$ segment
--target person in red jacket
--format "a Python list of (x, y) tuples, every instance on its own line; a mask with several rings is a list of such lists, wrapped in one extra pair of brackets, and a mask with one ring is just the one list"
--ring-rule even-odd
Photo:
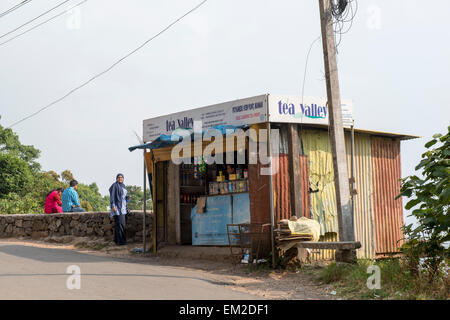
[(61, 198), (61, 196), (63, 189), (61, 188), (57, 188), (59, 189), (53, 190), (47, 195), (47, 196), (45, 201), (44, 212), (48, 214), (55, 213), (63, 213)]

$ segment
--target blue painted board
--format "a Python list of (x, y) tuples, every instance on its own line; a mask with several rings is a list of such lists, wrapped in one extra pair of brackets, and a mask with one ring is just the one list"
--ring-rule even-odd
[(228, 238), (226, 225), (232, 223), (231, 199), (231, 195), (219, 196), (207, 197), (205, 212), (203, 213), (196, 213), (197, 207), (196, 205), (191, 211), (192, 229), (192, 245), (228, 245)]
[(249, 193), (240, 193), (232, 195), (233, 199), (233, 203), (232, 205), (233, 207), (232, 224), (250, 223), (250, 208)]
[[(235, 224), (250, 223), (250, 207), (249, 194), (247, 193), (232, 194), (233, 203), (232, 201), (232, 209), (233, 213), (232, 218), (232, 223)], [(230, 240), (232, 244), (238, 244), (239, 239), (239, 235), (230, 235)], [(230, 227), (230, 232), (235, 233), (239, 233), (239, 227)]]

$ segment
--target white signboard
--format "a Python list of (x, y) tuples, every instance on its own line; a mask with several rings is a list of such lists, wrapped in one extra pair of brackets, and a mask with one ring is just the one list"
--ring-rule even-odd
[(262, 123), (267, 121), (267, 95), (258, 96), (222, 103), (201, 108), (193, 109), (155, 118), (144, 120), (143, 125), (143, 134), (144, 142), (148, 142), (153, 140), (162, 134), (170, 134), (175, 130), (179, 128), (193, 128), (195, 121), (202, 121), (202, 125), (203, 129), (209, 128), (218, 125), (234, 125), (236, 126), (248, 124)]
[[(202, 121), (203, 130), (218, 125), (235, 125), (235, 126), (268, 122), (313, 124), (328, 125), (329, 118), (327, 102), (327, 98), (318, 98), (295, 96), (266, 94), (249, 98), (232, 101), (195, 109), (180, 112), (154, 118), (144, 120), (143, 125), (143, 132), (144, 142), (148, 142), (153, 140), (162, 134), (170, 134), (178, 128), (193, 128), (195, 121)], [(341, 100), (343, 127), (351, 127), (353, 119), (353, 102), (350, 100)]]
[[(316, 124), (329, 125), (329, 115), (327, 103), (327, 99), (325, 98), (304, 97), (300, 96), (274, 95), (269, 95), (269, 121), (272, 122), (293, 123)], [(353, 104), (352, 100), (341, 100), (343, 127), (351, 127), (353, 120)]]

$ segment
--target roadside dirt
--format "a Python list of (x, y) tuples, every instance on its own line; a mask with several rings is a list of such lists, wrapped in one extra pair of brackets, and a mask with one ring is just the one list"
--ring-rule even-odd
[[(133, 249), (142, 247), (140, 243), (133, 243), (122, 246), (117, 246), (112, 242), (107, 243), (101, 240), (90, 240), (86, 238), (61, 238), (59, 239), (46, 239), (50, 242), (25, 239), (1, 239), (10, 243), (47, 248), (74, 250), (82, 253), (128, 260), (126, 261), (131, 262), (167, 266), (203, 271), (206, 278), (237, 291), (253, 294), (259, 296), (263, 299), (273, 299), (330, 300), (341, 299), (336, 295), (333, 286), (319, 285), (314, 279), (314, 275), (321, 265), (306, 265), (299, 271), (271, 270), (268, 265), (246, 265), (195, 259), (167, 258), (155, 257), (148, 253), (136, 253)], [(149, 243), (147, 248), (151, 248)]]

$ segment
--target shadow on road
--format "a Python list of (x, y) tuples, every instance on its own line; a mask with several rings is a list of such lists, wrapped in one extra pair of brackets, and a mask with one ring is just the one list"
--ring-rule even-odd
[(111, 261), (118, 261), (112, 257), (103, 257), (80, 253), (72, 250), (49, 248), (43, 248), (31, 246), (17, 245), (0, 245), (0, 253), (3, 253), (26, 259), (30, 259), (42, 262), (67, 263), (91, 263)]
[[(199, 277), (179, 276), (168, 275), (160, 274), (131, 274), (133, 273), (123, 274), (93, 273), (82, 273), (83, 277), (89, 276), (98, 277), (142, 277), (165, 278), (186, 279), (204, 281), (216, 285), (234, 285), (230, 282), (217, 281), (213, 280)], [(0, 274), (0, 277), (25, 277), (48, 276), (63, 276), (67, 277), (68, 273), (28, 273), (24, 274), (18, 273), (8, 273), (6, 274)]]
[[(73, 263), (80, 264), (104, 262), (117, 262), (132, 263), (134, 262), (127, 259), (112, 257), (104, 257), (81, 253), (71, 250), (52, 248), (43, 248), (31, 246), (17, 245), (0, 245), (0, 254), (2, 253), (22, 258), (30, 259), (46, 263)], [(145, 277), (164, 278), (187, 279), (204, 281), (216, 285), (230, 285), (232, 284), (199, 277), (181, 276), (163, 274), (129, 273), (83, 273), (83, 276), (118, 277)], [(67, 276), (67, 273), (0, 273), (0, 277), (24, 277), (47, 276)]]

